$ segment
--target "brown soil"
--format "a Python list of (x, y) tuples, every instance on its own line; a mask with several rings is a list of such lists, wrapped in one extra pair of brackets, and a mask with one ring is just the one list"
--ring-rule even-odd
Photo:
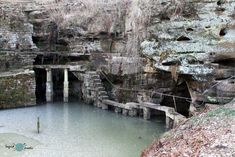
[(202, 113), (189, 119), (187, 121), (168, 132), (160, 139), (155, 141), (151, 146), (143, 151), (141, 157), (203, 157), (235, 157), (235, 101), (232, 102), (224, 106), (213, 107), (213, 109), (208, 109)]

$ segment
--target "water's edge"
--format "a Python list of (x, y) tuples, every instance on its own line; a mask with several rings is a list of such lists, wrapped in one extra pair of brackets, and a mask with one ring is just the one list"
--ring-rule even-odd
[[(81, 156), (92, 157), (94, 156), (105, 157), (109, 156), (114, 157), (136, 157), (140, 155), (141, 151), (149, 145), (153, 140), (153, 139), (158, 137), (165, 132), (165, 123), (163, 118), (147, 121), (137, 117), (127, 117), (111, 112), (99, 109), (89, 105), (81, 103), (70, 103), (66, 104), (60, 103), (53, 103), (39, 106), (32, 106), (28, 108), (19, 108), (7, 110), (0, 110), (0, 126), (0, 133), (15, 133), (29, 137), (38, 141), (43, 144), (38, 146), (32, 151), (25, 151), (24, 156), (67, 156), (71, 156), (72, 151), (72, 156), (83, 157)], [(36, 134), (36, 127), (37, 117), (40, 117), (40, 134)], [(4, 145), (4, 141), (0, 141), (2, 146)]]

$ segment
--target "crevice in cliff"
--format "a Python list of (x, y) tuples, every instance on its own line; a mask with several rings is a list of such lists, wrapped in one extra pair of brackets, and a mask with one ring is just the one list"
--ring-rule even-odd
[[(176, 102), (174, 105), (174, 98), (171, 96), (164, 96), (161, 103), (162, 106), (167, 106), (175, 108), (175, 104), (176, 106), (176, 111), (181, 114), (187, 117), (189, 116), (189, 112), (190, 102), (188, 100), (180, 98), (175, 97), (175, 102)], [(186, 97), (184, 98), (189, 98), (191, 97), (187, 86), (186, 82), (184, 82), (180, 84), (175, 86), (171, 94), (170, 92), (169, 94), (177, 96)]]
[(170, 21), (170, 17), (164, 13), (163, 12), (160, 16), (160, 20), (163, 21)]
[(223, 0), (218, 0), (217, 3), (218, 6), (220, 6), (226, 2)]
[(181, 37), (177, 38), (177, 41), (190, 41), (191, 39), (185, 36), (179, 36)]
[(235, 67), (235, 59), (230, 58), (228, 59), (221, 59), (214, 62), (212, 63), (216, 63), (219, 64), (220, 68), (224, 68), (228, 67), (226, 68), (231, 67)]
[(37, 56), (35, 59), (34, 65), (62, 65), (70, 63), (72, 64), (72, 62), (76, 62), (78, 63), (83, 62), (89, 60), (89, 56), (84, 55), (82, 56), (71, 56), (61, 55), (57, 53), (50, 53), (46, 54), (42, 54), (38, 55)]
[(221, 36), (225, 36), (227, 33), (227, 29), (226, 28), (222, 28), (220, 31), (219, 35)]
[(195, 30), (192, 28), (187, 28), (186, 31), (191, 32)]

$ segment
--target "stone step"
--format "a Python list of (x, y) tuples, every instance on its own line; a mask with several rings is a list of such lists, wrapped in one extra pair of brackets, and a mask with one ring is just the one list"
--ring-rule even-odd
[(97, 75), (97, 72), (95, 71), (87, 71), (86, 74), (95, 75)]
[(109, 97), (107, 96), (99, 96), (99, 98), (103, 100), (104, 99), (109, 99)]
[(107, 92), (105, 91), (99, 91), (99, 94), (107, 94)]
[(91, 75), (92, 78), (95, 79), (100, 79), (100, 75), (96, 74), (95, 75)]
[(98, 92), (99, 90), (97, 89), (104, 86), (101, 85), (95, 85), (94, 89), (95, 88)]
[(98, 95), (98, 97), (108, 97), (108, 95), (106, 94), (100, 94), (102, 95)]
[(97, 90), (100, 91), (105, 91), (105, 89), (102, 85), (102, 87), (97, 87)]
[(93, 84), (97, 87), (103, 87), (102, 83), (101, 82), (97, 82)]
[(90, 87), (86, 87), (87, 90), (91, 90), (91, 88)]
[(96, 83), (100, 83), (103, 82), (99, 79), (94, 79), (92, 80)]
[(101, 94), (99, 91), (98, 95), (101, 96), (107, 96), (107, 92), (105, 91), (104, 90)]

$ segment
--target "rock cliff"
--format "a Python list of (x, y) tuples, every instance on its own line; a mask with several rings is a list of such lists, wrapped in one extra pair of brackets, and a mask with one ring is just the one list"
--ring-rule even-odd
[[(177, 112), (188, 115), (189, 106), (202, 106), (205, 102), (222, 103), (228, 102), (235, 95), (234, 72), (234, 62), (235, 58), (234, 47), (234, 10), (235, 2), (231, 0), (191, 0), (185, 1), (175, 0), (119, 1), (103, 3), (86, 1), (41, 1), (18, 1), (2, 0), (0, 4), (0, 37), (1, 73), (4, 78), (4, 72), (9, 71), (14, 75), (16, 69), (22, 71), (26, 69), (32, 70), (35, 64), (81, 64), (90, 70), (102, 70), (114, 85), (121, 88), (114, 88), (104, 76), (102, 80), (110, 98), (121, 102), (142, 101), (147, 101), (177, 108)], [(90, 54), (89, 60), (85, 60), (75, 57), (81, 54)], [(186, 99), (165, 96), (164, 94), (179, 96)], [(124, 90), (124, 87), (135, 91)], [(34, 77), (30, 81), (35, 82)]]

